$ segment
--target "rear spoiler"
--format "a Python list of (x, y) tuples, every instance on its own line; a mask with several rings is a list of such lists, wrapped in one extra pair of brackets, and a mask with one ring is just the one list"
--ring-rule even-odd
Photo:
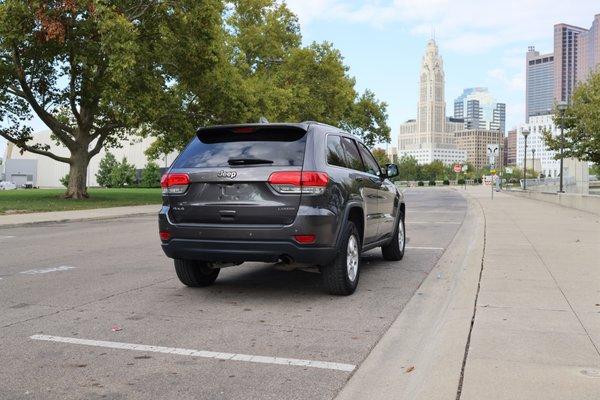
[(218, 133), (247, 133), (282, 130), (302, 132), (307, 132), (310, 124), (302, 123), (275, 123), (263, 124), (258, 123), (254, 124), (246, 124), (224, 125), (199, 128), (196, 133), (198, 137), (209, 134)]

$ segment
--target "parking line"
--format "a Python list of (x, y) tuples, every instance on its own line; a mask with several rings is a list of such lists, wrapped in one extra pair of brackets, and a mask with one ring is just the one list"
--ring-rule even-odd
[(442, 247), (433, 247), (415, 246), (405, 246), (406, 249), (417, 250), (437, 250), (441, 251), (446, 249)]
[(144, 345), (118, 342), (93, 340), (76, 338), (44, 335), (32, 335), (29, 339), (36, 340), (74, 344), (99, 347), (137, 351), (161, 353), (225, 360), (270, 364), (308, 367), (315, 368), (352, 372), (357, 365), (340, 363), (299, 359), (227, 353), (159, 346)]
[(20, 274), (31, 275), (40, 274), (44, 274), (54, 272), (64, 271), (72, 269), (76, 268), (75, 267), (69, 266), (59, 266), (57, 267), (48, 268), (40, 269), (36, 269), (19, 272)]

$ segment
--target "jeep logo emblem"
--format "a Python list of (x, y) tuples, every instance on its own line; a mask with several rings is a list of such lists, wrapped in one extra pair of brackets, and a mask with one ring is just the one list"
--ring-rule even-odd
[(226, 178), (233, 179), (237, 176), (237, 172), (235, 171), (230, 171), (222, 170), (218, 172), (217, 177), (222, 178)]

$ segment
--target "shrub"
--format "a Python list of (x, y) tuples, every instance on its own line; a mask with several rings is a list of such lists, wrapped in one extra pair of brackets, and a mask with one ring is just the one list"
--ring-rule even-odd
[(476, 178), (475, 181), (475, 183), (480, 184), (484, 183), (483, 182), (482, 178)]
[(463, 185), (465, 184), (465, 180), (463, 179), (459, 179), (457, 183), (459, 184), (457, 185)]
[(98, 184), (104, 187), (112, 187), (112, 178), (111, 176), (114, 169), (118, 163), (115, 157), (111, 153), (107, 152), (105, 156), (101, 160), (99, 164), (99, 169), (95, 176)]
[(417, 185), (420, 186), (424, 186), (424, 182), (422, 181), (418, 181)]
[(142, 171), (141, 176), (141, 181), (140, 183), (142, 187), (152, 188), (156, 187), (160, 187), (160, 181), (161, 177), (160, 168), (156, 163), (152, 162), (148, 162), (145, 167)]
[(136, 171), (133, 165), (128, 163), (126, 158), (124, 156), (122, 161), (116, 164), (112, 170), (110, 176), (110, 187), (119, 187), (130, 186), (134, 184), (136, 177)]
[(66, 175), (59, 179), (60, 182), (63, 186), (68, 187), (69, 179), (69, 173), (66, 174)]
[(430, 186), (434, 186), (436, 185), (436, 181), (434, 180), (430, 180), (428, 184)]
[(447, 185), (446, 186), (450, 185), (450, 181), (446, 179), (446, 180), (443, 181), (443, 185)]

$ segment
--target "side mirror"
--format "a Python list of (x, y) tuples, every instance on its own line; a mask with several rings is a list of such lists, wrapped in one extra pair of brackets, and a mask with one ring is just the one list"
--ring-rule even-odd
[(399, 175), (398, 166), (395, 164), (387, 164), (386, 167), (386, 174), (388, 178), (392, 178), (397, 176)]

